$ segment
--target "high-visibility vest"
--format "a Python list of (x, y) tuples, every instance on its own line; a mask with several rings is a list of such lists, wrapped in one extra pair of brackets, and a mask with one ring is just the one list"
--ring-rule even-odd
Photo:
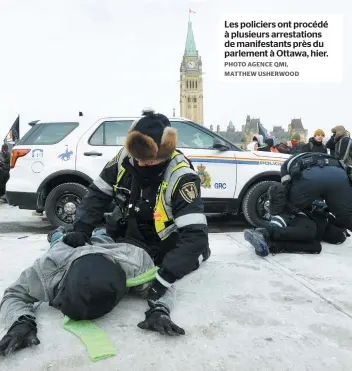
[[(156, 201), (154, 209), (154, 223), (156, 232), (161, 240), (165, 240), (173, 232), (177, 230), (177, 228), (172, 211), (172, 197), (181, 177), (187, 174), (197, 174), (191, 167), (184, 155), (174, 150), (171, 159), (164, 173), (164, 177), (159, 187), (156, 197)], [(122, 164), (124, 159), (129, 156), (123, 147), (117, 156), (118, 172), (116, 183), (113, 190), (117, 193), (117, 189), (126, 171)], [(133, 166), (133, 158), (130, 158), (130, 162)]]

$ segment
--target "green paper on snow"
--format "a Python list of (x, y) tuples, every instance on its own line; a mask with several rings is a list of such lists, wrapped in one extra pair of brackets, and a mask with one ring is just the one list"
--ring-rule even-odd
[[(64, 329), (79, 337), (87, 349), (88, 354), (92, 361), (96, 361), (117, 355), (116, 350), (112, 344), (106, 333), (97, 326), (91, 321), (87, 320), (77, 321), (72, 320), (66, 316), (64, 318), (63, 325)], [(127, 279), (126, 284), (127, 287), (134, 287), (154, 280), (159, 267), (153, 267), (153, 268), (142, 274), (134, 278)]]
[(92, 361), (96, 361), (111, 357), (117, 354), (116, 350), (108, 337), (104, 331), (102, 330), (91, 321), (87, 320), (77, 321), (72, 320), (66, 316), (64, 318), (63, 325), (64, 329), (72, 333), (81, 339), (87, 350), (88, 354)]

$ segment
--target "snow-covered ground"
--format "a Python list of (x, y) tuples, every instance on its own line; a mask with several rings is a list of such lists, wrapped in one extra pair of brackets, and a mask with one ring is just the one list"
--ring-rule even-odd
[[(39, 346), (20, 351), (7, 358), (0, 358), (0, 370), (29, 370), (33, 371), (50, 370), (92, 370), (147, 371), (151, 370), (186, 371), (279, 370), (352, 370), (352, 237), (342, 245), (337, 246), (325, 244), (321, 255), (295, 255), (281, 254), (263, 259), (256, 256), (250, 246), (244, 241), (242, 233), (210, 234), (212, 256), (201, 268), (177, 283), (178, 293), (178, 304), (172, 314), (173, 321), (186, 330), (186, 336), (171, 338), (140, 330), (136, 325), (144, 316), (146, 305), (141, 299), (125, 298), (110, 314), (94, 322), (107, 333), (117, 350), (117, 356), (96, 362), (91, 362), (81, 341), (62, 328), (62, 313), (43, 303), (37, 311)], [(46, 234), (20, 233), (0, 233), (0, 294), (30, 264), (47, 249)], [(41, 219), (31, 216), (31, 212), (14, 210), (10, 213), (0, 206), (0, 222), (38, 224)], [(1, 327), (0, 336), (5, 334)]]

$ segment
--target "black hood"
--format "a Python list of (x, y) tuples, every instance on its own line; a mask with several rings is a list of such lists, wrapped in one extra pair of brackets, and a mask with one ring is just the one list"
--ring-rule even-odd
[(120, 265), (110, 260), (106, 257), (100, 254), (87, 254), (75, 260), (72, 264), (57, 295), (51, 305), (61, 310), (63, 314), (74, 320), (90, 320), (98, 318), (110, 312), (118, 303), (127, 292), (126, 285), (126, 275)]

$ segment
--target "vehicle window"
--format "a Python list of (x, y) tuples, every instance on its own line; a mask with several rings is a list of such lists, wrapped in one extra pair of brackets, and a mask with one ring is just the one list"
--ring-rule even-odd
[(177, 147), (180, 148), (205, 149), (213, 149), (213, 136), (210, 135), (201, 130), (200, 130), (193, 126), (184, 122), (175, 122), (171, 122), (171, 126), (176, 128), (178, 132), (178, 136)]
[(27, 134), (18, 144), (27, 145), (48, 145), (57, 144), (70, 134), (79, 124), (78, 122), (60, 122), (56, 123), (52, 123), (38, 124), (33, 127)]
[(106, 121), (101, 124), (98, 129), (94, 132), (89, 141), (89, 144), (94, 145), (100, 145), (111, 146), (124, 145), (127, 134), (130, 127), (133, 121), (129, 120), (127, 121)]
[(104, 124), (101, 124), (95, 132), (94, 132), (89, 141), (89, 144), (94, 145), (104, 145)]

